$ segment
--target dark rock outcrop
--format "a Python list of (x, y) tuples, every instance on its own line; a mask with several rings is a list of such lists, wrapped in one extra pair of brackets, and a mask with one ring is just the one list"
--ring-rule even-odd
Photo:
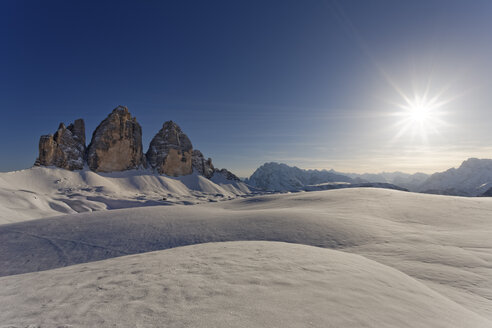
[(67, 128), (62, 122), (54, 135), (42, 135), (39, 144), (39, 156), (35, 162), (36, 166), (55, 166), (70, 170), (83, 169), (86, 163), (92, 171), (101, 172), (107, 172), (122, 171), (147, 167), (147, 163), (159, 173), (171, 176), (181, 176), (191, 174), (195, 170), (200, 174), (209, 179), (216, 175), (223, 176), (226, 180), (240, 181), (238, 177), (225, 169), (215, 169), (210, 158), (206, 159), (199, 150), (194, 150), (191, 141), (176, 123), (172, 121), (164, 122), (162, 129), (153, 137), (146, 155), (143, 154), (141, 126), (129, 112), (127, 107), (117, 106), (98, 126), (93, 133), (91, 141), (88, 147), (85, 146), (85, 127), (83, 119), (78, 119)]
[(215, 169), (214, 171), (214, 175), (222, 175), (225, 179), (233, 181), (241, 181), (240, 178), (239, 178), (231, 172), (224, 168), (222, 169)]
[(141, 127), (134, 117), (130, 114), (127, 107), (121, 106), (117, 106), (108, 117), (101, 122), (94, 132), (92, 138), (91, 142), (87, 149), (87, 162), (91, 170), (99, 172), (104, 172), (121, 171), (135, 169), (145, 165), (145, 159), (143, 155), (142, 144), (142, 132)]
[(481, 195), (483, 197), (492, 197), (492, 187), (490, 188)]
[(192, 167), (200, 174), (204, 176), (209, 179), (213, 176), (215, 170), (213, 165), (212, 162), (211, 158), (205, 159), (202, 153), (198, 150), (193, 150), (192, 155)]
[(61, 122), (58, 129), (54, 135), (44, 135), (40, 137), (39, 146), (39, 156), (34, 164), (37, 166), (54, 166), (70, 170), (78, 170), (83, 169), (84, 165), (85, 143), (85, 125), (83, 119), (78, 119), (67, 127)]
[(184, 134), (179, 126), (174, 121), (168, 121), (163, 124), (162, 129), (155, 135), (151, 142), (148, 150), (146, 154), (148, 164), (159, 173), (171, 176), (179, 176), (191, 174), (193, 172), (192, 159), (192, 144), (189, 138)]

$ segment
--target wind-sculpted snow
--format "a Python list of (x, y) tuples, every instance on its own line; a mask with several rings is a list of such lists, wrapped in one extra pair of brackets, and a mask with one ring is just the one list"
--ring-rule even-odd
[(201, 243), (243, 240), (263, 240), (280, 241), (332, 248), (338, 248), (358, 245), (371, 242), (383, 242), (385, 237), (376, 228), (366, 224), (354, 227), (349, 230), (344, 224), (330, 219), (329, 215), (314, 211), (307, 215), (302, 205), (301, 209), (248, 210), (239, 212), (212, 206), (175, 206), (129, 209), (56, 217), (0, 226), (0, 262), (4, 264), (0, 269), (0, 276), (43, 270), (130, 254), (145, 252)]
[(255, 242), (213, 243), (129, 256), (48, 271), (0, 278), (0, 321), (10, 327), (199, 327), (207, 328), (234, 327), (324, 327), (375, 327), (379, 328), (396, 327), (470, 328), (490, 327), (491, 322), (436, 292), (422, 283), (394, 269), (357, 255), (314, 247), (273, 242)]
[(249, 187), (240, 181), (234, 181), (223, 178), (221, 174), (214, 175), (211, 180), (196, 173), (185, 176), (173, 178), (155, 174), (147, 170), (138, 170), (109, 173), (97, 173), (89, 170), (71, 171), (56, 168), (40, 167), (36, 167), (29, 169), (12, 172), (0, 173), (0, 224), (8, 223), (63, 214), (68, 214), (134, 207), (179, 204), (193, 204), (214, 201), (226, 200), (252, 193)]
[(239, 241), (276, 241), (330, 248), (358, 254), (403, 272), (464, 307), (488, 319), (492, 319), (492, 223), (492, 198), (466, 198), (420, 194), (380, 189), (361, 188), (289, 194), (278, 194), (188, 206), (159, 206), (76, 214), (3, 225), (0, 226), (0, 275), (14, 275), (133, 254), (212, 242)]

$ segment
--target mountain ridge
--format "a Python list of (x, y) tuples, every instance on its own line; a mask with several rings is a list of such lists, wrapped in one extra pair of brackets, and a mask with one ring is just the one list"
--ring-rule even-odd
[[(398, 187), (414, 192), (460, 196), (488, 196), (492, 194), (492, 159), (469, 158), (456, 168), (451, 168), (445, 171), (428, 174), (419, 172), (412, 174), (397, 171), (393, 172), (369, 173), (345, 173), (336, 171), (332, 169), (328, 170), (304, 169), (277, 162), (269, 162), (258, 167), (252, 175), (243, 181), (264, 190), (279, 191), (321, 190), (311, 186), (329, 183), (346, 183), (354, 185), (373, 184), (367, 186), (385, 186), (391, 188)], [(326, 187), (323, 189), (332, 189), (341, 187)]]

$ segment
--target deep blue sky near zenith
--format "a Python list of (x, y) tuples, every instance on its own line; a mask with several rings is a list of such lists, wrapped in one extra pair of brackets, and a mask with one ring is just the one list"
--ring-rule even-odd
[[(457, 165), (468, 157), (492, 157), (492, 64), (492, 1), (415, 0), (411, 1), (373, 0), (249, 1), (40, 1), (7, 0), (0, 3), (0, 172), (29, 167), (35, 160), (39, 135), (54, 132), (60, 122), (68, 123), (79, 117), (85, 118), (88, 142), (94, 128), (117, 105), (126, 105), (142, 126), (145, 151), (152, 137), (166, 120), (176, 120), (198, 149), (220, 166), (246, 176), (265, 161), (278, 161), (306, 168), (334, 168), (341, 171), (375, 172), (384, 170), (419, 171), (431, 172)], [(421, 93), (428, 85), (429, 93), (449, 102), (440, 109), (444, 114), (426, 137), (402, 132), (394, 115), (403, 100), (396, 89), (409, 96)]]

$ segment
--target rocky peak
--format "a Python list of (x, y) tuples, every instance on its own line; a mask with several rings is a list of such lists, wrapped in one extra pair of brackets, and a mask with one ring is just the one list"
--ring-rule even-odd
[(492, 159), (484, 159), (472, 158), (468, 158), (468, 159), (464, 161), (458, 169), (459, 170), (470, 169), (474, 170), (475, 169), (492, 169)]
[(44, 135), (40, 137), (39, 146), (39, 156), (34, 164), (37, 166), (54, 166), (70, 170), (78, 170), (84, 168), (85, 140), (85, 125), (83, 119), (77, 119), (74, 123), (70, 124), (67, 129), (64, 123), (60, 123), (58, 129), (54, 135)]
[(142, 132), (141, 127), (136, 120), (129, 112), (127, 107), (121, 106), (117, 106), (99, 125), (94, 132), (92, 138), (91, 142), (87, 150), (87, 161), (91, 170), (95, 171), (104, 172), (121, 171), (138, 168), (145, 165), (145, 160), (142, 149)]
[(192, 173), (192, 144), (189, 138), (184, 134), (179, 126), (174, 121), (167, 121), (151, 141), (149, 148), (146, 154), (147, 160), (151, 167), (157, 170), (159, 173), (171, 176), (180, 176), (190, 174)]
[(83, 119), (77, 119), (72, 123), (68, 126), (68, 130), (70, 130), (74, 136), (76, 138), (81, 141), (84, 145), (85, 148), (86, 139), (85, 130), (85, 124)]
[(203, 154), (198, 150), (193, 150), (192, 155), (192, 165), (195, 170), (200, 174), (204, 176), (209, 179), (213, 176), (215, 170), (213, 165), (212, 162), (211, 158), (205, 159)]
[(86, 149), (85, 125), (83, 119), (78, 119), (66, 127), (64, 123), (60, 123), (57, 131), (52, 135), (42, 135), (39, 142), (39, 156), (34, 165), (55, 166), (71, 170), (82, 169), (86, 162), (91, 170), (98, 172), (105, 172), (122, 171), (146, 167), (147, 163), (159, 173), (171, 176), (181, 176), (191, 174), (195, 170), (200, 174), (210, 179), (216, 174), (224, 177), (225, 179), (239, 181), (235, 175), (225, 169), (220, 170), (215, 169), (210, 158), (206, 158), (199, 150), (194, 150), (191, 141), (176, 123), (172, 121), (167, 121), (153, 138), (147, 152), (144, 157), (142, 143), (142, 130), (140, 125), (125, 106), (118, 106), (99, 124), (93, 133), (90, 144)]

